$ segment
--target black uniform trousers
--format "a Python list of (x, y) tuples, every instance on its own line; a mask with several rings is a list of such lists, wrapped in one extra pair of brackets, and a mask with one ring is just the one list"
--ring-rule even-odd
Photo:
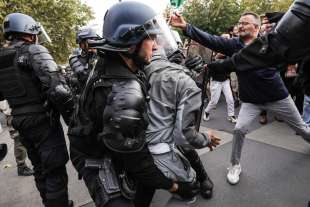
[(47, 114), (43, 113), (32, 113), (34, 114), (13, 116), (12, 124), (14, 128), (18, 130), (22, 138), (21, 142), (26, 148), (28, 152), (28, 156), (34, 168), (34, 174), (36, 186), (42, 199), (43, 204), (47, 207), (68, 207), (68, 191), (67, 187), (68, 181), (68, 177), (65, 166), (69, 158), (66, 146), (64, 134), (60, 121), (58, 117), (52, 120)]
[[(85, 159), (93, 158), (94, 157), (89, 157), (75, 149), (71, 142), (70, 156), (73, 164), (83, 178), (90, 194), (97, 207), (133, 207), (131, 206), (140, 207), (149, 207), (156, 189), (170, 189), (172, 185), (172, 181), (164, 176), (154, 163), (153, 157), (146, 146), (139, 152), (125, 154), (123, 153), (118, 153), (109, 151), (109, 153), (112, 157), (114, 165), (116, 166), (120, 165), (137, 183), (135, 198), (133, 202), (127, 200), (121, 196), (113, 199), (109, 199), (105, 190), (99, 179), (99, 171), (95, 169), (88, 169), (84, 167)], [(74, 139), (71, 135), (70, 140)]]

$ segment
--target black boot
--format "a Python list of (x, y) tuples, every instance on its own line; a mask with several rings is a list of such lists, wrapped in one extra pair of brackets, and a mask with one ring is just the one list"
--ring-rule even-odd
[(74, 207), (74, 203), (73, 200), (69, 200), (65, 201), (65, 199), (61, 197), (58, 199), (54, 199), (46, 200), (46, 202), (44, 204), (45, 207)]
[(213, 189), (214, 185), (212, 181), (209, 177), (200, 159), (198, 154), (195, 150), (182, 147), (178, 147), (179, 149), (182, 153), (188, 160), (189, 161), (191, 166), (195, 171), (197, 175), (197, 182), (198, 180), (200, 184), (201, 196), (207, 199), (209, 199), (212, 197), (213, 193)]
[(34, 174), (34, 171), (27, 166), (25, 165), (21, 166), (18, 166), (17, 169), (18, 176), (30, 176)]
[(68, 203), (68, 207), (74, 207), (74, 202), (71, 200), (69, 200)]
[(7, 145), (5, 144), (0, 144), (0, 162), (3, 158), (4, 160), (5, 155), (6, 157), (7, 151)]
[(208, 176), (206, 180), (205, 178), (205, 180), (200, 182), (200, 184), (201, 196), (206, 199), (210, 199), (212, 197), (213, 193), (213, 189), (214, 185), (212, 181)]

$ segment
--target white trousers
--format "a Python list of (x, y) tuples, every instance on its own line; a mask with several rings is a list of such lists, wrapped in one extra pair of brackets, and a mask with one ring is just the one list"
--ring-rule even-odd
[(210, 85), (211, 99), (208, 104), (208, 105), (205, 110), (206, 113), (210, 113), (211, 110), (215, 108), (218, 102), (222, 91), (223, 91), (226, 100), (227, 106), (227, 110), (228, 116), (234, 116), (234, 102), (230, 85), (230, 80), (228, 79), (223, 82), (221, 82), (215, 81), (211, 79), (210, 81)]

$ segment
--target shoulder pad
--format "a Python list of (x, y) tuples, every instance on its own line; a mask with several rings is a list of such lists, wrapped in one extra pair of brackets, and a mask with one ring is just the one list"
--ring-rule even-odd
[(81, 55), (81, 49), (77, 48), (75, 49), (74, 49), (72, 53), (69, 57), (69, 60), (75, 57), (77, 58), (77, 57)]
[(30, 61), (31, 65), (35, 68), (39, 68), (49, 72), (54, 72), (58, 71), (58, 67), (53, 58), (50, 54), (48, 50), (43, 46), (41, 45), (33, 44), (31, 45), (30, 45), (28, 50), (30, 55)]
[(120, 108), (136, 108), (136, 109), (142, 106), (143, 106), (145, 100), (145, 96), (142, 89), (141, 85), (135, 80), (125, 80), (127, 81), (114, 82), (112, 88), (112, 90), (111, 94), (113, 98), (112, 101), (114, 104)]
[(141, 90), (141, 87), (137, 80), (133, 79), (129, 79), (127, 80), (119, 81), (115, 81), (113, 84), (113, 88), (115, 91), (116, 92), (123, 92), (125, 88), (129, 89), (130, 91), (130, 89)]
[(43, 53), (49, 53), (49, 51), (44, 46), (36, 44), (32, 44), (30, 45), (29, 46), (29, 52), (31, 55)]
[(74, 63), (79, 60), (78, 57), (79, 56), (71, 56), (70, 54), (69, 61), (70, 66)]
[(87, 65), (85, 65), (83, 64), (78, 56), (74, 56), (69, 59), (69, 64), (71, 68), (74, 73), (79, 73), (84, 71), (87, 70)]

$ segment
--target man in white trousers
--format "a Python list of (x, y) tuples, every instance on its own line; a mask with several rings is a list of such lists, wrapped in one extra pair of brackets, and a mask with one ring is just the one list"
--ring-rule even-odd
[[(232, 123), (236, 123), (237, 121), (234, 112), (234, 101), (230, 84), (230, 72), (226, 72), (224, 73), (218, 73), (214, 74), (210, 73), (210, 87), (211, 97), (209, 102), (205, 110), (205, 112), (203, 118), (204, 121), (208, 121), (210, 118), (210, 113), (212, 109), (215, 109), (221, 95), (222, 90), (227, 104), (227, 120)], [(214, 59), (222, 59), (226, 58), (226, 56), (218, 52)], [(229, 38), (229, 34), (223, 34), (222, 37)]]

